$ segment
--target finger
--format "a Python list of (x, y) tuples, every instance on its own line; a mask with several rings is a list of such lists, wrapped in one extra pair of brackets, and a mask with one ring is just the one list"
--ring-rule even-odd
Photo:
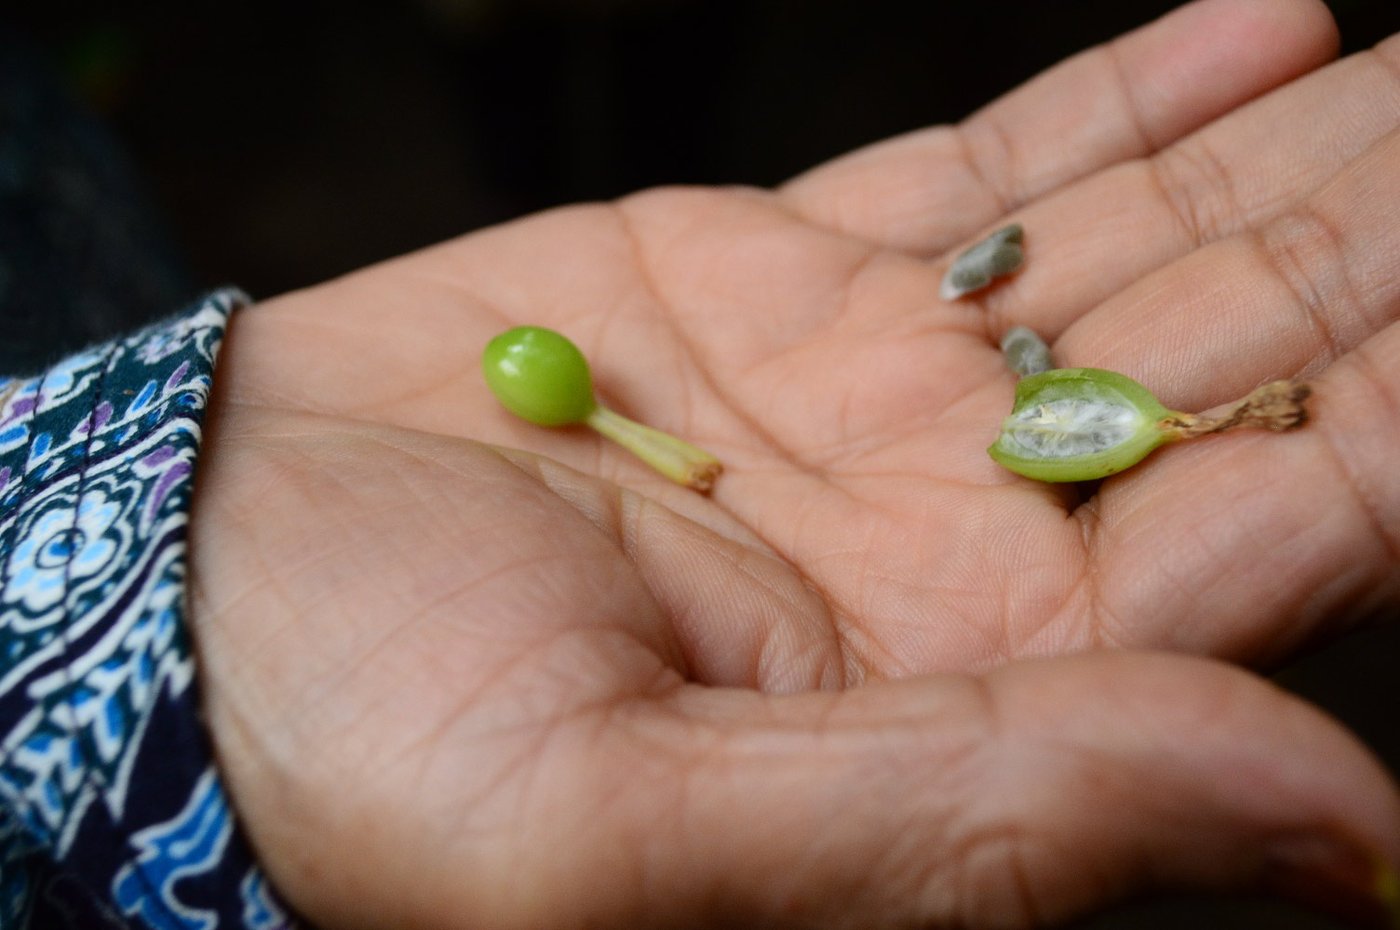
[(1142, 380), (1174, 409), (1198, 410), (1232, 400), (1261, 383), (1276, 378), (1315, 374), (1400, 316), (1400, 178), (1400, 129), (1396, 129), (1320, 189), (1254, 232), (1215, 243), (1146, 278), (1073, 324), (1056, 345), (1056, 358), (1064, 365), (1094, 365), (1118, 369)]
[(1069, 610), (1095, 618), (1097, 640), (1120, 644), (1148, 644), (1258, 663), (1274, 662), (1310, 640), (1335, 633), (1400, 600), (1400, 491), (1393, 479), (1400, 440), (1400, 380), (1393, 360), (1400, 356), (1400, 324), (1393, 324), (1315, 379), (1308, 425), (1283, 436), (1241, 431), (1166, 448), (1145, 466), (1104, 486), (1092, 507), (1076, 512), (1089, 524), (1095, 583)]
[(1197, 411), (1230, 401), (1269, 380), (1300, 375), (1316, 379), (1310, 424), (1290, 435), (1226, 434), (1163, 450), (1142, 468), (1113, 480), (1076, 516), (1085, 526), (1096, 582), (1082, 587), (1064, 608), (1098, 642), (1178, 649), (1254, 663), (1274, 662), (1304, 642), (1345, 629), (1380, 604), (1395, 603), (1400, 500), (1390, 500), (1367, 476), (1393, 473), (1393, 460), (1374, 453), (1359, 460), (1335, 451), (1358, 429), (1392, 452), (1400, 449), (1384, 394), (1342, 403), (1332, 385), (1354, 379), (1381, 350), (1400, 351), (1395, 321), (1400, 318), (1400, 130), (1395, 130), (1303, 202), (1253, 233), (1214, 243), (1146, 278), (1072, 325), (1055, 347), (1060, 364), (1112, 367), (1140, 380), (1172, 409)]
[[(540, 887), (586, 882), (590, 862), (608, 861), (611, 881), (591, 883), (588, 901), (610, 926), (647, 922), (627, 908), (640, 899), (697, 923), (814, 926), (1024, 926), (1055, 922), (1148, 886), (1258, 887), (1286, 879), (1328, 891), (1338, 909), (1374, 907), (1346, 895), (1372, 886), (1379, 860), (1400, 857), (1400, 803), (1383, 770), (1350, 735), (1307, 705), (1234, 669), (1177, 657), (1102, 655), (1007, 667), (987, 678), (913, 680), (831, 695), (770, 699), (743, 692), (683, 692), (670, 708), (686, 720), (639, 723), (648, 752), (580, 774), (586, 792), (608, 786), (617, 822), (563, 805), (546, 816), (554, 829), (583, 842), (586, 854), (539, 853), (549, 874)], [(615, 758), (617, 740), (602, 740)]]
[(1206, 0), (1188, 5), (1133, 33), (1067, 60), (975, 114), (959, 126), (927, 130), (871, 146), (793, 179), (781, 192), (791, 205), (811, 220), (878, 244), (925, 254), (945, 250), (1035, 197), (1111, 164), (1147, 154), (1242, 103), (1317, 66), (1335, 54), (1337, 34), (1324, 5), (1308, 0)]
[(1400, 125), (1400, 35), (1369, 51), (1333, 64), (1261, 98), (1149, 158), (1126, 163), (1071, 186), (1025, 208), (1017, 217), (1027, 230), (1028, 261), (1022, 273), (983, 298), (994, 334), (1021, 323), (1052, 339), (1084, 313), (1141, 278), (1204, 245), (1260, 226), (1295, 209), (1344, 167)]

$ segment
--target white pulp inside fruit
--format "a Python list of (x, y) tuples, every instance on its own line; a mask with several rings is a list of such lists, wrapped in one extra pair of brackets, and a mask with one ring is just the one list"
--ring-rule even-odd
[(1012, 414), (1003, 425), (1003, 441), (1008, 441), (1026, 458), (1063, 459), (1101, 452), (1115, 447), (1133, 437), (1143, 426), (1141, 415), (1133, 408), (1099, 400), (1063, 398), (1027, 407)]

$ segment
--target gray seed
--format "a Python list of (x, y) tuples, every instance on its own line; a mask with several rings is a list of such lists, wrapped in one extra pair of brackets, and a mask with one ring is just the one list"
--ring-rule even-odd
[(1020, 377), (1024, 377), (1052, 369), (1054, 365), (1047, 344), (1035, 332), (1024, 326), (1016, 326), (1009, 330), (1001, 341), (1001, 348), (1006, 358), (1008, 366)]
[(941, 284), (940, 297), (945, 300), (953, 300), (989, 285), (997, 278), (1012, 273), (1020, 267), (1024, 258), (1022, 246), (1023, 230), (1020, 224), (1012, 224), (994, 232), (958, 256), (950, 267)]

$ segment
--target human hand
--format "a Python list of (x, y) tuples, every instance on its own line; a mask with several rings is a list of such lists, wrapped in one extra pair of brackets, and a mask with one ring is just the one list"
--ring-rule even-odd
[[(1400, 445), (1400, 378), (1381, 359), (1400, 350), (1400, 210), (1400, 44), (1320, 70), (1336, 41), (1322, 5), (1304, 0), (1210, 0), (1052, 71), (966, 122), (877, 145), (800, 177), (780, 190), (663, 190), (525, 219), (258, 306), (236, 317), (221, 365), (192, 528), (192, 610), (212, 733), (251, 840), (278, 886), (315, 922), (330, 927), (798, 925), (807, 926), (1016, 925), (1067, 917), (1148, 884), (1246, 885), (1305, 876), (1340, 902), (1400, 855), (1400, 803), (1386, 774), (1354, 739), (1314, 710), (1221, 661), (1267, 664), (1396, 600), (1400, 492), (1387, 478)], [(1288, 436), (1233, 434), (1165, 450), (1085, 499), (1005, 473), (985, 455), (1013, 393), (996, 338), (1016, 322), (1053, 337), (1062, 364), (1107, 366), (1139, 378), (1172, 408), (1201, 410), (1269, 379), (1302, 373), (1315, 382), (1314, 423)], [(624, 412), (717, 452), (729, 468), (709, 498), (670, 485), (586, 431), (542, 431), (507, 416), (481, 383), (478, 355), (491, 335), (520, 322), (561, 329), (591, 358), (601, 396)], [(1013, 217), (1027, 228), (1026, 270), (978, 301), (947, 305), (935, 298), (948, 253)]]

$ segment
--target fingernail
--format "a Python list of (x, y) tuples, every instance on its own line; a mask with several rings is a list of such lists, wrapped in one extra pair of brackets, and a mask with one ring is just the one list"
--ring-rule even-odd
[(1383, 857), (1335, 840), (1312, 837), (1294, 837), (1273, 844), (1266, 859), (1264, 877), (1266, 890), (1306, 907), (1330, 914), (1356, 927), (1380, 930), (1400, 930), (1400, 883), (1395, 870)]
[(1377, 882), (1378, 896), (1382, 901), (1388, 911), (1390, 926), (1393, 930), (1400, 930), (1400, 878), (1395, 869), (1382, 860), (1379, 869), (1379, 876)]

